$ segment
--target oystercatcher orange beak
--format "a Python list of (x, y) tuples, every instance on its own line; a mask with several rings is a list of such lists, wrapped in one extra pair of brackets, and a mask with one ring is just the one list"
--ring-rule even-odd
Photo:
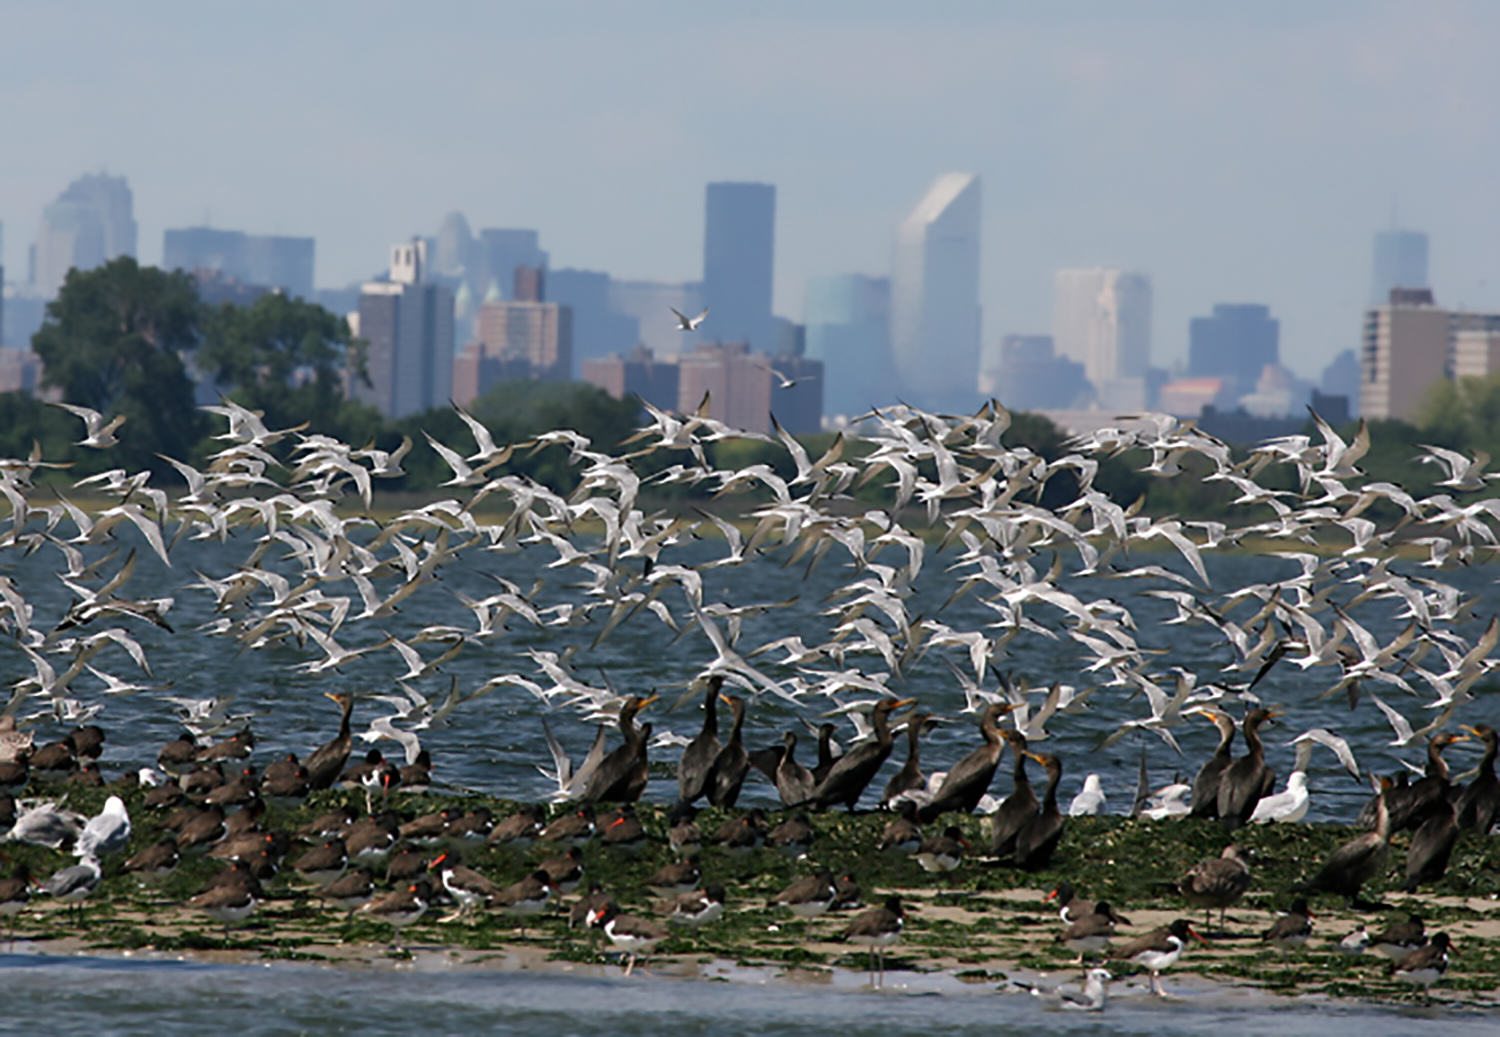
[(1054, 889), (1044, 897), (1044, 902), (1050, 901), (1058, 898), (1059, 894), (1058, 889)]
[(436, 868), (443, 862), (448, 859), (448, 854), (445, 852), (433, 860), (429, 865), (429, 870)]

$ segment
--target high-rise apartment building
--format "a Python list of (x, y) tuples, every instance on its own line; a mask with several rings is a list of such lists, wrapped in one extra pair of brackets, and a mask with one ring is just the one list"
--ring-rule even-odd
[(582, 365), (582, 380), (598, 387), (619, 400), (632, 396), (659, 409), (670, 411), (676, 410), (679, 402), (679, 366), (675, 360), (659, 362), (648, 348), (638, 346), (627, 352), (583, 360)]
[(1189, 329), (1188, 375), (1194, 378), (1217, 377), (1225, 379), (1232, 394), (1241, 395), (1253, 391), (1266, 366), (1279, 364), (1279, 321), (1272, 318), (1268, 307), (1257, 304), (1215, 304), (1211, 316), (1191, 318)]
[(448, 287), (426, 280), (426, 242), (418, 240), (393, 247), (388, 280), (365, 283), (360, 294), (355, 333), (368, 343), (367, 365), (371, 385), (352, 385), (350, 395), (376, 407), (386, 417), (402, 417), (446, 404), (451, 397), (454, 353), (454, 294)]
[(1370, 419), (1413, 419), (1432, 386), (1446, 376), (1450, 341), (1450, 313), (1436, 305), (1430, 289), (1391, 289), (1387, 303), (1371, 308), (1365, 313), (1361, 359), (1360, 415)]
[(772, 304), (774, 259), (775, 185), (756, 183), (719, 182), (706, 185), (703, 279), (703, 299), (711, 314), (701, 333), (722, 341), (744, 341), (763, 351), (772, 351)]
[(70, 269), (89, 270), (120, 256), (136, 256), (137, 226), (133, 216), (133, 196), (125, 179), (104, 174), (87, 174), (72, 182), (55, 201), (44, 209), (41, 229), (35, 245), (32, 287), (41, 294), (50, 298), (56, 294)]
[(1151, 281), (1147, 275), (1111, 268), (1076, 268), (1059, 270), (1055, 275), (1053, 337), (1056, 354), (1083, 364), (1085, 374), (1106, 407), (1118, 405), (1112, 401), (1134, 395), (1134, 385), (1144, 386), (1150, 363), (1152, 294)]
[(970, 410), (977, 404), (981, 321), (979, 294), (981, 195), (980, 178), (968, 173), (949, 173), (938, 177), (897, 230), (891, 284), (890, 337), (892, 358), (903, 396), (914, 405), (937, 409)]
[(1482, 326), (1456, 330), (1452, 336), (1452, 375), (1455, 379), (1466, 378), (1487, 378), (1500, 373), (1500, 328), (1487, 328)]
[(805, 351), (808, 358), (822, 361), (825, 370), (824, 407), (829, 414), (855, 416), (875, 406), (893, 402), (900, 394), (890, 353), (890, 323), (891, 288), (889, 279), (856, 274), (813, 278), (807, 284), (804, 303)]
[(163, 268), (189, 272), (212, 271), (242, 283), (274, 289), (293, 297), (312, 298), (314, 289), (315, 240), (311, 237), (259, 236), (237, 231), (203, 227), (165, 230), (163, 242)]
[(484, 354), (504, 360), (526, 360), (533, 372), (532, 377), (544, 380), (567, 380), (572, 374), (572, 311), (554, 302), (513, 301), (509, 302), (489, 302), (480, 307), (477, 322), (479, 343)]
[(1375, 233), (1373, 246), (1372, 280), (1370, 302), (1373, 307), (1383, 306), (1389, 300), (1391, 290), (1398, 288), (1420, 289), (1430, 287), (1428, 279), (1428, 238), (1425, 233), (1411, 230), (1392, 229)]

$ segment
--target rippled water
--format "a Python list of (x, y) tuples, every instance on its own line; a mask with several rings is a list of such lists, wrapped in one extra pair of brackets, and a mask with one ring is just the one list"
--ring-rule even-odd
[(890, 976), (885, 992), (845, 986), (803, 986), (744, 975), (729, 982), (693, 982), (658, 976), (618, 977), (450, 968), (421, 958), (413, 967), (361, 969), (287, 965), (236, 966), (107, 958), (57, 958), (0, 954), (0, 976), (8, 990), (0, 1012), (0, 1031), (65, 1037), (147, 1033), (163, 1037), (233, 1032), (240, 1035), (377, 1033), (430, 1034), (502, 1033), (543, 1037), (653, 1037), (660, 1034), (1015, 1034), (1259, 1035), (1274, 1032), (1281, 1037), (1361, 1037), (1373, 1033), (1467, 1035), (1494, 1034), (1494, 1019), (1475, 1013), (1283, 999), (1183, 982), (1173, 984), (1174, 1001), (1163, 1002), (1132, 989), (1113, 997), (1102, 1015), (1062, 1012), (1022, 993), (999, 993), (989, 986), (964, 986), (942, 978)]
[[(342, 673), (306, 674), (297, 668), (322, 652), (287, 645), (252, 651), (194, 629), (214, 618), (212, 595), (187, 587), (196, 571), (220, 577), (236, 570), (252, 548), (244, 538), (224, 544), (185, 541), (174, 547), (169, 571), (142, 550), (131, 595), (173, 594), (175, 636), (133, 623), (159, 680), (174, 682), (171, 694), (200, 697), (234, 692), (236, 707), (252, 712), (262, 761), (268, 750), (306, 752), (332, 735), (337, 712), (318, 692), (348, 687), (363, 695), (389, 692), (404, 667), (391, 649), (357, 660)], [(599, 626), (535, 629), (516, 619), (501, 637), (469, 648), (419, 685), (427, 695), (443, 695), (450, 675), (466, 690), (507, 671), (538, 677), (525, 650), (578, 648), (573, 664), (580, 679), (600, 685), (602, 672), (622, 691), (662, 690), (664, 700), (647, 715), (657, 727), (691, 735), (701, 723), (696, 701), (666, 712), (689, 678), (714, 658), (706, 638), (690, 623), (680, 640), (644, 611), (593, 648)], [(548, 764), (539, 719), (550, 711), (552, 726), (577, 755), (593, 737), (593, 726), (569, 708), (546, 706), (513, 686), (461, 707), (449, 726), (423, 732), (442, 782), (532, 799), (550, 791), (535, 766)], [(1102, 773), (1114, 813), (1127, 809), (1143, 744), (1156, 785), (1191, 774), (1217, 740), (1212, 726), (1195, 720), (1178, 727), (1183, 758), (1149, 733), (1132, 735), (1108, 750), (1096, 750), (1099, 740), (1123, 719), (1148, 713), (1144, 700), (1112, 687), (1098, 691), (1086, 712), (1055, 717), (1049, 747), (1065, 761), (1063, 796), (1072, 796), (1087, 769)], [(544, 578), (539, 604), (579, 599), (572, 570), (544, 568), (556, 555), (540, 548), (506, 556), (470, 550), (388, 619), (347, 624), (336, 636), (346, 648), (372, 642), (389, 633), (408, 638), (425, 624), (449, 623), (472, 628), (473, 619), (454, 592), (481, 598), (496, 588), (488, 573), (504, 575), (525, 587)], [(741, 649), (797, 632), (810, 644), (829, 635), (828, 593), (858, 575), (832, 555), (810, 574), (775, 557), (708, 572), (704, 599), (737, 606), (797, 598), (791, 607), (745, 622)], [(1303, 672), (1283, 663), (1257, 691), (1289, 713), (1270, 734), (1269, 760), (1284, 778), (1293, 753), (1282, 744), (1308, 726), (1331, 726), (1350, 740), (1363, 764), (1388, 772), (1399, 756), (1419, 763), (1421, 749), (1392, 750), (1390, 728), (1367, 698), (1351, 713), (1341, 697), (1319, 701), (1316, 696), (1334, 680), (1328, 667)], [(1140, 582), (1096, 579), (1063, 581), (1084, 595), (1110, 594), (1127, 605), (1138, 621), (1140, 645), (1164, 653), (1153, 658), (1156, 670), (1179, 664), (1209, 681), (1232, 656), (1218, 633), (1198, 627), (1159, 625), (1174, 613), (1168, 604), (1139, 594)], [(922, 743), (925, 769), (940, 770), (978, 742), (971, 716), (958, 716), (964, 696), (936, 650), (891, 684), (948, 719)], [(170, 707), (151, 692), (110, 698), (100, 721), (111, 733), (103, 765), (107, 772), (153, 762), (157, 748), (178, 731)], [(1041, 687), (1056, 679), (1085, 687), (1095, 679), (1081, 671), (1082, 651), (1070, 642), (1022, 637), (999, 665)], [(1349, 819), (1367, 792), (1320, 749), (1311, 763), (1312, 819)], [(70, 597), (53, 573), (56, 557), (45, 551), (24, 559), (6, 558), (7, 571), (37, 607), (39, 627), (57, 620)], [(1206, 558), (1215, 592), (1296, 574), (1295, 563), (1267, 556), (1232, 554)], [(936, 616), (953, 587), (948, 557), (930, 553), (909, 609), (912, 616)], [(751, 747), (776, 742), (796, 711), (782, 700), (765, 697), (755, 704), (746, 725)], [(1477, 615), (1500, 612), (1494, 568), (1477, 567), (1440, 574), (1478, 600)], [(991, 617), (970, 595), (946, 607), (940, 617), (956, 629), (981, 629)], [(1399, 630), (1392, 607), (1362, 605), (1357, 614), (1379, 638)], [(723, 544), (697, 543), (680, 549), (674, 561), (705, 561), (723, 552)], [(99, 656), (93, 664), (121, 676), (135, 676), (133, 664), (116, 650)], [(1385, 687), (1380, 694), (1422, 724), (1421, 701)], [(29, 661), (12, 649), (0, 648), (0, 667), (17, 677), (30, 671)], [(359, 729), (384, 708), (366, 697), (355, 708)], [(768, 784), (748, 784), (741, 803), (774, 800)], [(1182, 567), (1178, 558), (1134, 552), (1131, 560)], [(657, 779), (647, 797), (668, 801), (675, 786)], [(1458, 715), (1470, 721), (1482, 717), (1482, 700)], [(686, 611), (675, 588), (664, 597), (680, 615)], [(814, 716), (830, 704), (822, 698), (808, 703), (805, 715)], [(89, 701), (92, 677), (77, 681), (78, 696)], [(878, 658), (866, 658), (866, 669), (884, 669)], [(811, 740), (803, 742), (802, 759), (811, 760)], [(1472, 639), (1483, 624), (1460, 628)]]

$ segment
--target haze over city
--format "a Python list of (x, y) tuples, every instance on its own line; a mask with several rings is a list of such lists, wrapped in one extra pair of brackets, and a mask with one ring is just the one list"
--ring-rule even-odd
[(553, 266), (607, 270), (616, 277), (683, 280), (696, 276), (702, 256), (704, 182), (730, 179), (776, 184), (775, 311), (799, 321), (808, 278), (851, 271), (889, 272), (894, 228), (939, 173), (973, 171), (984, 181), (980, 294), (985, 344), (1007, 333), (1050, 331), (1055, 270), (1106, 264), (1149, 274), (1154, 292), (1152, 362), (1168, 368), (1185, 359), (1188, 321), (1223, 301), (1261, 301), (1280, 319), (1283, 362), (1306, 378), (1359, 341), (1361, 309), (1369, 302), (1371, 234), (1396, 222), (1430, 235), (1430, 283), (1440, 305), (1500, 309), (1500, 209), (1493, 204), (1498, 144), (1486, 115), (1500, 83), (1492, 52), (1500, 9), (1481, 3), (1388, 4), (1340, 3), (1244, 10), (1179, 3), (1046, 6), (971, 3), (925, 6), (861, 3), (755, 5), (453, 5), (419, 13), (391, 4), (262, 5), (203, 16), (201, 7), (162, 2), (145, 8), (12, 6), (0, 11), (1, 204), (7, 277), (23, 272), (42, 209), (80, 172), (106, 170), (130, 179), (143, 262), (159, 262), (164, 228), (204, 225), (317, 238), (317, 285), (340, 287), (383, 271), (390, 243), (435, 230), (446, 211), (464, 211), (473, 226), (536, 227)]

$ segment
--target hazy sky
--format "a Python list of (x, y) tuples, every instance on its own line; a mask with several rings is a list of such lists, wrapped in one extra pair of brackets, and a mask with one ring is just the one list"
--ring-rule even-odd
[(705, 181), (759, 179), (778, 185), (776, 309), (799, 320), (807, 277), (849, 271), (887, 273), (893, 228), (938, 172), (972, 170), (984, 177), (983, 297), (985, 338), (1050, 327), (1052, 271), (1064, 265), (1122, 265), (1149, 272), (1156, 290), (1154, 361), (1168, 364), (1186, 355), (1187, 320), (1219, 301), (1265, 301), (1282, 321), (1282, 357), (1308, 375), (1356, 339), (1369, 281), (1371, 233), (1392, 218), (1432, 235), (1432, 278), (1440, 303), (1500, 307), (1500, 3), (875, 3), (565, 3), (171, 3), (117, 4), (0, 0), (0, 206), (8, 268), (18, 272), (44, 206), (80, 171), (105, 169), (130, 178), (144, 261), (159, 261), (164, 228), (195, 224), (318, 237), (317, 282), (338, 285), (382, 269), (389, 243), (435, 229), (446, 210), (463, 210), (472, 225), (537, 227), (554, 265), (596, 268), (624, 277), (683, 279), (699, 276)]

